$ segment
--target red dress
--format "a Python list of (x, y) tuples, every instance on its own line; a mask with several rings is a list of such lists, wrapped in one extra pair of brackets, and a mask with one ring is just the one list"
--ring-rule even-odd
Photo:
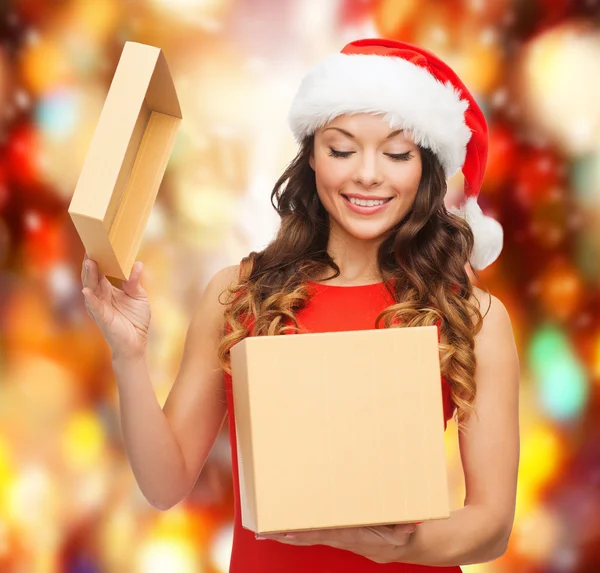
[[(416, 573), (420, 572), (443, 573), (456, 573), (461, 571), (460, 567), (434, 567), (396, 563), (378, 564), (358, 554), (324, 545), (296, 546), (282, 543), (275, 540), (256, 540), (255, 533), (242, 527), (239, 493), (239, 480), (231, 377), (226, 374), (225, 379), (232, 460), (234, 495), (234, 526), (230, 573)], [(315, 283), (310, 283), (314, 290), (309, 303), (296, 315), (301, 327), (309, 332), (325, 332), (373, 329), (377, 315), (385, 308), (394, 302), (383, 283), (355, 286), (338, 286)], [(442, 377), (445, 423), (452, 417), (453, 409), (448, 381)]]

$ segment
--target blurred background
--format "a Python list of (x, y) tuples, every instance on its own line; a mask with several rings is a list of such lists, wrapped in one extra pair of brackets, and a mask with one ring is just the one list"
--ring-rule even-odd
[[(475, 94), (490, 124), (490, 156), (480, 205), (505, 227), (505, 247), (498, 261), (480, 274), (485, 284), (510, 311), (521, 360), (522, 452), (515, 526), (507, 554), (496, 562), (463, 568), (470, 572), (600, 572), (600, 1), (558, 0), (6, 0), (0, 6), (0, 572), (53, 573), (133, 572), (220, 573), (227, 571), (231, 546), (232, 492), (227, 424), (190, 498), (166, 513), (153, 509), (140, 494), (125, 455), (119, 427), (117, 395), (106, 344), (85, 310), (79, 278), (84, 250), (66, 211), (124, 43), (127, 39), (163, 48), (179, 95), (184, 119), (137, 258), (145, 263), (143, 283), (149, 293), (153, 312), (149, 358), (156, 392), (162, 404), (174, 381), (193, 302), (213, 273), (270, 241), (278, 222), (268, 200), (273, 185), (296, 150), (285, 116), (299, 81), (311, 65), (358, 37), (381, 36), (419, 43), (449, 62)], [(453, 506), (462, 507), (464, 492), (455, 423), (446, 431)], [(448, 204), (460, 200), (461, 174), (449, 181)]]

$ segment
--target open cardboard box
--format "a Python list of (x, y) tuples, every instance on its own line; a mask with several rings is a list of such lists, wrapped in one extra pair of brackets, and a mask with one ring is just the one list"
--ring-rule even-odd
[(164, 54), (159, 48), (126, 41), (74, 192), (68, 211), (89, 256), (97, 262), (101, 273), (117, 279), (128, 279), (138, 252), (144, 231), (162, 179), (182, 116), (176, 92)]
[(253, 337), (246, 338), (231, 349), (232, 378), (243, 527), (258, 533), (340, 527), (390, 524), (448, 518), (450, 514), (444, 434), (444, 422), (437, 326)]

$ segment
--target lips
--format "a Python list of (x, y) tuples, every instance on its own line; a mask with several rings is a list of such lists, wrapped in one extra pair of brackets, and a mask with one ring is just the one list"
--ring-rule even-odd
[(363, 200), (369, 200), (382, 201), (380, 200), (388, 201), (392, 199), (393, 197), (372, 196), (360, 194), (356, 194), (355, 193), (351, 194), (343, 194), (341, 195), (347, 199), (352, 198)]
[(352, 211), (360, 215), (373, 215), (387, 208), (387, 206), (393, 198), (381, 198), (377, 199), (373, 197), (367, 198), (366, 201), (383, 201), (373, 205), (360, 205), (357, 203), (351, 201), (350, 197), (354, 198), (357, 195), (349, 195), (342, 194), (346, 206)]

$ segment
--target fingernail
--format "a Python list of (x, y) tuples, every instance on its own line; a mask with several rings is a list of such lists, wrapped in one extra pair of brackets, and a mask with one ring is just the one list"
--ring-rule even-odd
[(85, 265), (86, 272), (88, 269), (89, 271), (89, 261), (86, 260)]
[(265, 540), (268, 538), (261, 536), (257, 535), (255, 536), (256, 540)]

